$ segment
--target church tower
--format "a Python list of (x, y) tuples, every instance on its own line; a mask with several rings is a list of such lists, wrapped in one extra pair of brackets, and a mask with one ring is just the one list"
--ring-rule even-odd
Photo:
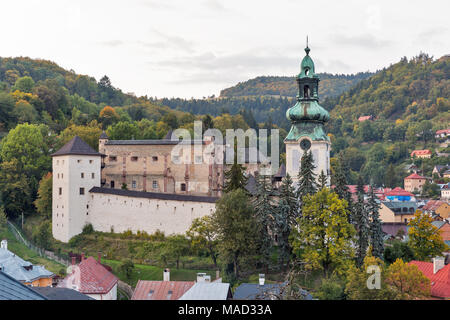
[(302, 59), (300, 73), (297, 77), (298, 89), (297, 101), (295, 105), (287, 110), (286, 117), (292, 124), (290, 131), (284, 141), (286, 146), (286, 171), (296, 183), (300, 165), (300, 160), (304, 153), (311, 151), (313, 157), (315, 168), (315, 172), (318, 176), (322, 170), (328, 176), (328, 185), (330, 182), (330, 138), (325, 134), (324, 125), (330, 118), (329, 114), (324, 108), (319, 105), (318, 91), (319, 81), (319, 77), (315, 73), (315, 68), (314, 63), (309, 54), (310, 50), (308, 46), (305, 48), (306, 56)]
[(101, 171), (101, 160), (102, 154), (94, 150), (77, 135), (73, 139), (52, 155), (53, 180), (52, 197), (52, 233), (54, 238), (63, 242), (67, 242), (74, 236), (82, 232), (84, 226), (88, 220), (89, 198), (89, 190), (93, 187), (100, 187)]

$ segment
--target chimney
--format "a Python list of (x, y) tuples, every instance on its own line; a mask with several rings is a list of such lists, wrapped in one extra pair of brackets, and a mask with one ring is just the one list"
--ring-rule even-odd
[(165, 268), (163, 274), (163, 281), (170, 281), (170, 270), (169, 268)]
[(220, 271), (218, 270), (216, 270), (216, 279), (219, 279), (220, 277)]
[(433, 274), (436, 274), (440, 269), (444, 268), (445, 264), (445, 258), (443, 257), (436, 257), (434, 258), (433, 259)]
[(81, 263), (85, 258), (85, 257), (84, 253), (81, 253)]
[(197, 273), (197, 282), (205, 282), (205, 279), (206, 273)]
[(0, 249), (1, 248), (7, 250), (7, 240), (5, 239), (1, 241)]
[(259, 274), (259, 285), (262, 286), (265, 284), (265, 274)]
[(72, 256), (72, 266), (76, 264), (76, 257), (74, 256)]
[(98, 262), (101, 263), (101, 252), (98, 252)]

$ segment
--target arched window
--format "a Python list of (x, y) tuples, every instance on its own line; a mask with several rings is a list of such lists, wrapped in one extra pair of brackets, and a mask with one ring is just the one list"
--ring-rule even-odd
[(310, 89), (308, 85), (305, 85), (304, 88), (304, 98), (309, 98), (310, 96)]
[(309, 70), (307, 67), (305, 70), (305, 75), (307, 76), (309, 74)]

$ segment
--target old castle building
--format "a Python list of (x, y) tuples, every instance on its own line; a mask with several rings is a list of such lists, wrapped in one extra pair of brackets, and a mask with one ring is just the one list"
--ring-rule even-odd
[[(174, 140), (170, 137), (160, 140), (110, 140), (104, 132), (99, 138), (99, 151), (94, 150), (79, 137), (74, 138), (52, 155), (53, 178), (52, 231), (54, 238), (66, 242), (81, 232), (86, 224), (91, 224), (95, 230), (105, 232), (144, 231), (150, 234), (158, 230), (171, 234), (185, 233), (195, 218), (213, 214), (224, 183), (224, 171), (227, 167), (223, 160), (228, 152), (232, 152), (233, 148), (226, 144), (215, 144), (213, 136), (206, 136), (197, 143)], [(296, 104), (286, 112), (287, 117), (292, 123), (291, 130), (285, 140), (286, 148), (286, 161), (272, 177), (274, 188), (278, 187), (287, 172), (295, 181), (299, 170), (300, 160), (304, 152), (311, 150), (314, 159), (317, 175), (322, 171), (330, 177), (330, 141), (324, 130), (324, 123), (329, 120), (329, 113), (318, 104), (318, 77), (315, 73), (314, 66), (307, 47), (305, 56), (301, 64), (301, 72), (297, 78), (299, 92)], [(251, 179), (246, 187), (252, 193), (256, 188), (255, 175), (264, 167), (269, 165), (270, 161), (256, 149), (249, 148), (245, 150), (245, 171)], [(256, 155), (257, 162), (249, 163), (250, 155)]]

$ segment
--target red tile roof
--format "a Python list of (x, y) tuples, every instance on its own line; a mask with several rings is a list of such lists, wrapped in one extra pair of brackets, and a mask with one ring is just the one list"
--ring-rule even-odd
[(442, 134), (443, 133), (450, 134), (450, 129), (442, 129), (444, 130), (440, 130), (436, 131), (436, 135)]
[(423, 206), (422, 210), (425, 211), (434, 211), (441, 206), (441, 205), (446, 203), (446, 202), (439, 200), (430, 200)]
[(432, 154), (432, 152), (430, 150), (426, 149), (422, 150), (415, 150), (411, 152), (411, 157), (413, 157), (415, 155), (423, 155)]
[(416, 173), (414, 173), (405, 178), (406, 179), (426, 179), (425, 177), (421, 176)]
[(363, 122), (361, 121), (371, 120), (373, 118), (370, 114), (369, 116), (360, 116), (358, 119), (358, 121)]
[(385, 192), (385, 196), (410, 196), (414, 197), (414, 195), (412, 193), (408, 192), (405, 190), (399, 187), (397, 187), (386, 193)]
[(105, 294), (109, 292), (114, 286), (118, 282), (118, 278), (110, 272), (100, 263), (92, 257), (89, 257), (81, 262), (78, 266), (79, 270), (80, 276), (79, 292), (86, 294)]
[(196, 283), (193, 281), (151, 281), (139, 280), (135, 289), (132, 296), (131, 300), (177, 300)]
[(450, 264), (445, 265), (441, 270), (434, 274), (433, 271), (433, 263), (429, 262), (417, 261), (414, 260), (408, 263), (411, 264), (416, 265), (423, 274), (430, 280), (431, 286), (431, 295), (435, 297), (446, 298), (450, 298)]

